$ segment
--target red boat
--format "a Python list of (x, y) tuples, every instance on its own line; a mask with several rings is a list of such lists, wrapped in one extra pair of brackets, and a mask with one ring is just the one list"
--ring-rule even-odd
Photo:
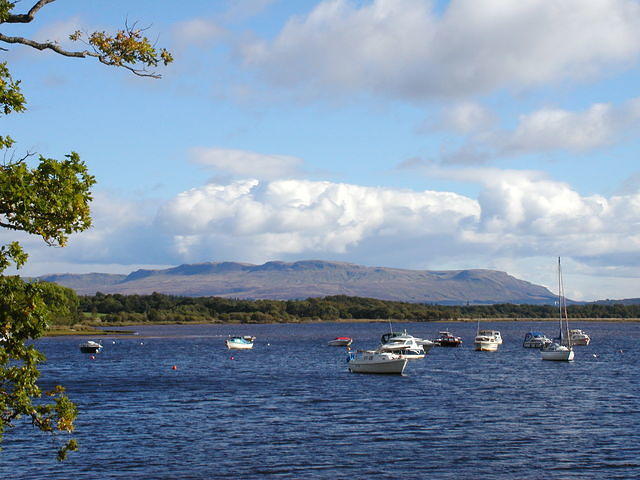
[(329, 347), (330, 346), (348, 346), (352, 344), (353, 339), (349, 337), (336, 337), (336, 338), (328, 342)]

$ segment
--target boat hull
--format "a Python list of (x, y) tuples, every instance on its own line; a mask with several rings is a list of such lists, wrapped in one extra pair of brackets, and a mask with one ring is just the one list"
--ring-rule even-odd
[(572, 361), (574, 358), (574, 350), (541, 350), (542, 360), (553, 361)]
[(82, 353), (99, 353), (101, 349), (101, 347), (80, 347), (81, 354)]
[(350, 339), (335, 339), (328, 342), (328, 346), (333, 346), (344, 347), (349, 346), (351, 345), (353, 340), (349, 338)]
[(498, 350), (499, 343), (495, 342), (474, 342), (474, 347), (476, 351), (481, 351), (494, 352)]
[(526, 348), (533, 348), (540, 349), (552, 342), (548, 341), (548, 342), (536, 340), (532, 340), (530, 341), (526, 341), (523, 343), (523, 347)]
[(253, 343), (243, 343), (226, 340), (225, 343), (228, 349), (245, 350), (254, 348), (253, 347)]
[(349, 363), (349, 370), (353, 373), (389, 374), (402, 374), (408, 361), (408, 358), (397, 358), (399, 359), (380, 361), (372, 361), (350, 360)]
[(101, 352), (102, 346), (100, 343), (89, 340), (89, 341), (83, 343), (79, 345), (80, 351), (82, 353), (90, 353), (92, 354)]

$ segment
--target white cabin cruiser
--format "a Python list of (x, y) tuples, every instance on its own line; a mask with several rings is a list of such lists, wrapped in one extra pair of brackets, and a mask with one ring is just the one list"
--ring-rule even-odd
[(541, 332), (535, 332), (533, 331), (526, 334), (523, 343), (523, 347), (528, 348), (536, 348), (540, 349), (552, 343), (552, 340), (547, 337)]
[(397, 374), (402, 374), (409, 360), (404, 356), (389, 352), (383, 352), (376, 350), (359, 350), (354, 353), (350, 353), (348, 364), (349, 371), (353, 373)]
[(379, 351), (395, 353), (409, 359), (420, 359), (425, 357), (426, 353), (430, 347), (424, 348), (423, 340), (407, 334), (406, 329), (403, 333), (395, 332), (385, 333), (381, 338), (381, 344), (378, 349)]
[(256, 337), (250, 336), (231, 336), (225, 340), (225, 344), (228, 349), (253, 349), (253, 343)]
[(481, 331), (474, 337), (474, 347), (476, 351), (497, 351), (499, 346), (498, 340), (495, 336), (488, 334), (482, 332), (486, 331)]
[(486, 335), (484, 336), (494, 337), (494, 338), (498, 345), (501, 345), (503, 342), (500, 331), (496, 330), (483, 329), (478, 331), (478, 335)]
[(579, 345), (584, 346), (589, 345), (590, 341), (590, 337), (587, 333), (582, 330), (578, 329), (570, 329), (569, 333), (572, 345)]

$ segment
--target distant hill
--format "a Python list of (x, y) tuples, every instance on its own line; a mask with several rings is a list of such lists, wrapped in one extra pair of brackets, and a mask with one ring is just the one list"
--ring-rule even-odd
[(606, 305), (622, 304), (623, 305), (635, 305), (640, 304), (640, 298), (628, 298), (630, 299), (625, 299), (613, 300), (609, 299), (603, 300), (599, 300), (594, 302), (590, 302), (590, 303)]
[(489, 270), (464, 270), (442, 271), (412, 270), (364, 266), (347, 263), (310, 260), (289, 263), (274, 261), (259, 265), (230, 262), (187, 264), (163, 270), (138, 270), (127, 275), (116, 275), (95, 273), (83, 274), (45, 275), (38, 279), (57, 283), (72, 288), (79, 294), (111, 293), (132, 294), (150, 294), (154, 292), (185, 296), (214, 296), (255, 299), (297, 299), (341, 294), (389, 300), (450, 305), (463, 304), (519, 303), (524, 304), (553, 304), (557, 297), (546, 288), (516, 278), (504, 272)]

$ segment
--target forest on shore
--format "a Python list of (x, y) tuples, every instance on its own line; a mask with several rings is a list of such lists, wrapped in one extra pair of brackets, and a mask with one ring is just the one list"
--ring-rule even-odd
[[(100, 324), (177, 323), (287, 323), (307, 321), (316, 321), (392, 319), (410, 321), (430, 321), (487, 318), (539, 319), (558, 318), (558, 306), (551, 305), (504, 304), (449, 306), (400, 302), (341, 295), (297, 300), (253, 300), (216, 297), (183, 297), (154, 293), (150, 295), (129, 295), (96, 293), (90, 296), (77, 296), (73, 290), (56, 285), (53, 289), (62, 293), (57, 296), (65, 299), (68, 308), (59, 310), (54, 323), (58, 325), (72, 325), (80, 323)], [(572, 318), (586, 318), (621, 319), (640, 318), (640, 304), (589, 304), (569, 305), (567, 314)]]

